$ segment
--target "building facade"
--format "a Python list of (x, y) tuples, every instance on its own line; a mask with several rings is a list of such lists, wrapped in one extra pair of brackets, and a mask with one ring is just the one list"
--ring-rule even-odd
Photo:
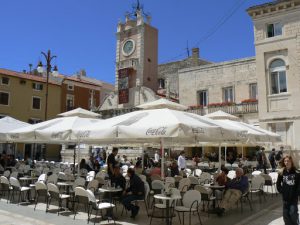
[[(45, 121), (46, 89), (47, 83), (45, 74), (34, 73), (32, 74), (22, 73), (5, 69), (0, 69), (0, 117), (10, 116), (19, 120), (33, 124), (40, 122)], [(53, 119), (60, 113), (79, 107), (89, 110), (92, 110), (101, 103), (100, 98), (104, 99), (104, 95), (113, 90), (113, 85), (108, 84), (88, 77), (82, 72), (73, 76), (66, 76), (60, 75), (55, 77), (50, 73), (48, 85), (48, 96), (47, 119)], [(14, 154), (22, 159), (25, 156), (37, 159), (45, 158), (58, 160), (60, 157), (60, 151), (61, 147), (56, 145), (18, 144), (17, 148)], [(0, 145), (0, 154), (8, 146)]]

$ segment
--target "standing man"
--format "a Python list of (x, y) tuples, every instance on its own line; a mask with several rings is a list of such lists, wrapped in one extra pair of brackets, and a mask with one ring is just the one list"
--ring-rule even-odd
[(133, 168), (129, 168), (127, 172), (127, 174), (130, 179), (130, 185), (128, 189), (123, 192), (123, 198), (122, 203), (127, 210), (131, 211), (131, 218), (135, 218), (138, 213), (139, 209), (139, 206), (136, 206), (132, 204), (132, 201), (145, 199), (144, 198), (145, 192), (145, 187), (144, 183), (139, 176), (136, 175), (134, 170)]
[(160, 158), (159, 153), (158, 155), (158, 151), (156, 151), (154, 157), (154, 162), (157, 163), (159, 162)]
[(298, 225), (299, 223), (298, 206), (298, 197), (300, 193), (300, 180), (299, 173), (297, 173), (291, 156), (286, 156), (283, 158), (282, 165), (282, 170), (279, 174), (278, 179), (276, 184), (278, 192), (282, 194), (283, 204), (283, 217), (285, 224), (286, 225)]
[(269, 155), (269, 158), (268, 156), (270, 164), (272, 168), (272, 172), (275, 172), (276, 167), (275, 154), (275, 149), (274, 147)]
[(178, 159), (178, 167), (180, 171), (184, 170), (186, 169), (186, 165), (185, 152), (183, 151), (181, 151), (179, 156)]
[(117, 162), (115, 158), (118, 153), (118, 148), (113, 147), (115, 148), (112, 149), (112, 153), (108, 156), (107, 161), (107, 171), (110, 179), (111, 179), (114, 173), (114, 167), (116, 166)]

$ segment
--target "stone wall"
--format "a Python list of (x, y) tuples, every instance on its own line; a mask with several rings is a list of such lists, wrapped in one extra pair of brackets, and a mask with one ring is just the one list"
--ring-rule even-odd
[(179, 71), (179, 99), (181, 104), (188, 106), (195, 105), (199, 104), (199, 100), (197, 94), (198, 91), (203, 90), (208, 90), (208, 103), (219, 103), (223, 102), (223, 88), (226, 87), (233, 86), (234, 88), (235, 102), (238, 103), (245, 99), (249, 99), (249, 84), (258, 82), (257, 81), (255, 58), (253, 57), (243, 59), (207, 65), (185, 69)]

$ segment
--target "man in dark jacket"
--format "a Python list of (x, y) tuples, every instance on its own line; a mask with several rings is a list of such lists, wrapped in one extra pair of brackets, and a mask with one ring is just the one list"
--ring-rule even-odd
[(227, 189), (223, 198), (220, 204), (219, 208), (217, 208), (217, 215), (222, 216), (225, 211), (235, 206), (236, 202), (241, 198), (242, 194), (246, 192), (248, 189), (248, 177), (244, 176), (242, 168), (237, 168), (236, 171), (236, 178), (233, 179), (225, 185)]
[(300, 180), (299, 173), (297, 173), (291, 156), (286, 156), (283, 158), (282, 165), (282, 172), (280, 172), (276, 183), (277, 189), (282, 195), (283, 203), (283, 217), (285, 224), (286, 225), (298, 225), (299, 223), (298, 206), (298, 197), (300, 193)]
[(139, 207), (132, 204), (132, 201), (145, 199), (144, 198), (145, 192), (145, 185), (144, 183), (139, 176), (136, 175), (134, 169), (130, 168), (129, 168), (127, 172), (127, 174), (130, 178), (130, 185), (128, 189), (123, 192), (124, 197), (122, 203), (127, 210), (131, 211), (131, 218), (136, 218), (134, 217), (138, 214), (139, 208)]

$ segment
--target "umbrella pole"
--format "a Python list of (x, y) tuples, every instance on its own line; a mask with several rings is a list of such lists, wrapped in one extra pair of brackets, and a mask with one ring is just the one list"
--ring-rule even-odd
[(140, 149), (142, 152), (142, 174), (144, 171), (144, 150), (142, 146)]
[(219, 160), (218, 173), (220, 172), (221, 168), (221, 143), (219, 143)]
[(227, 161), (227, 145), (225, 145), (225, 154), (224, 152), (225, 164)]
[(76, 145), (74, 148), (73, 161), (74, 165), (73, 163), (74, 168), (73, 169), (73, 174), (75, 178), (75, 170), (76, 156)]
[(161, 161), (161, 177), (164, 178), (164, 142), (162, 137), (161, 140), (161, 144), (160, 142), (161, 146), (161, 150), (162, 154)]
[(80, 175), (80, 160), (79, 162), (80, 158), (80, 142), (78, 142), (78, 161), (77, 159), (78, 163), (78, 169), (77, 173), (78, 171), (77, 177), (81, 176)]
[(242, 144), (242, 160), (244, 157), (244, 146)]

